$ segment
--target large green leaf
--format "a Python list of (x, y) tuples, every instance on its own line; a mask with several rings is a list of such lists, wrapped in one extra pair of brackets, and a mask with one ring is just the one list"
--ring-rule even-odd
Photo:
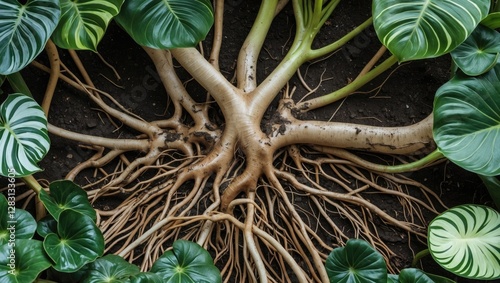
[(58, 221), (59, 216), (62, 211), (70, 209), (79, 212), (88, 216), (95, 221), (96, 219), (96, 213), (92, 206), (89, 204), (87, 193), (81, 188), (70, 180), (59, 180), (49, 184), (50, 195), (42, 190), (38, 196), (51, 215)]
[(29, 239), (19, 239), (15, 241), (15, 247), (8, 244), (0, 245), (0, 282), (5, 283), (15, 283), (34, 282), (40, 273), (51, 266), (50, 260), (43, 251), (42, 242), (40, 241)]
[(154, 263), (150, 271), (162, 277), (163, 281), (167, 283), (173, 282), (180, 283), (213, 283), (222, 282), (220, 271), (215, 266), (209, 253), (199, 245), (196, 243), (184, 240), (178, 240), (173, 243), (173, 249), (166, 252)]
[(44, 48), (59, 20), (60, 13), (59, 0), (29, 0), (24, 5), (15, 0), (2, 0), (0, 3), (0, 74), (10, 74), (19, 71), (35, 59), (35, 58)]
[(65, 0), (61, 0), (61, 19), (57, 27), (52, 36), (54, 43), (60, 47), (68, 49), (89, 50), (96, 51), (98, 44), (103, 37), (111, 19), (119, 13), (121, 6), (125, 0), (83, 0), (77, 1)]
[(446, 211), (432, 220), (428, 228), (428, 246), (431, 254), (435, 261), (444, 268), (462, 277), (485, 280), (500, 278), (500, 213), (489, 207), (477, 205), (462, 205), (450, 209)]
[(382, 43), (401, 61), (436, 57), (451, 51), (465, 40), (488, 13), (491, 0), (456, 0), (452, 1), (434, 0), (373, 0), (373, 19), (376, 32)]
[(41, 170), (36, 164), (47, 154), (50, 144), (47, 127), (47, 121), (44, 113), (40, 106), (31, 98), (22, 94), (16, 93), (9, 95), (5, 101), (0, 106), (0, 175), (8, 176), (11, 170), (15, 170), (16, 177), (25, 176)]
[[(130, 282), (129, 277), (139, 274), (140, 271), (138, 267), (126, 261), (122, 258), (118, 256), (114, 255), (107, 255), (103, 257), (98, 259), (90, 264), (88, 276), (81, 282), (84, 283), (93, 283), (102, 282), (115, 283)], [(149, 282), (155, 282), (153, 281), (146, 281)]]
[(479, 25), (467, 39), (450, 53), (456, 65), (466, 74), (470, 76), (477, 76), (486, 72), (495, 66), (500, 55), (500, 33), (490, 28), (480, 25)]
[(448, 82), (438, 89), (434, 102), (434, 120), (433, 135), (440, 151), (453, 162), (470, 171), (487, 176), (500, 175), (500, 143), (500, 65), (496, 65), (493, 69), (483, 75), (475, 77), (469, 77), (459, 72)]
[(2, 212), (0, 215), (0, 245), (7, 243), (11, 243), (19, 239), (31, 239), (33, 236), (37, 226), (36, 222), (29, 212), (15, 207), (15, 196), (8, 196), (8, 200), (3, 194), (0, 194), (0, 211)]
[(205, 38), (213, 23), (213, 11), (209, 0), (126, 0), (122, 7), (120, 14), (116, 17), (117, 22), (122, 26), (135, 41), (141, 45), (161, 49), (168, 49), (180, 47), (192, 47)]
[(89, 262), (93, 261), (98, 257), (102, 255), (104, 251), (104, 239), (101, 232), (92, 219), (88, 216), (72, 210), (64, 210), (59, 217), (57, 230), (58, 235), (51, 233), (46, 236), (43, 243), (44, 248), (51, 259), (55, 262), (54, 269), (59, 271), (70, 272), (76, 271)]
[(388, 279), (387, 268), (383, 256), (364, 240), (354, 239), (349, 239), (344, 247), (334, 249), (329, 255), (326, 261), (325, 267), (331, 283), (375, 283), (386, 282)]

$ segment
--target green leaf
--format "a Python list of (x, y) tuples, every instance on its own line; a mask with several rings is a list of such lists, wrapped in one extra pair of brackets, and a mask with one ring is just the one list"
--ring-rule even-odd
[(222, 282), (220, 271), (215, 266), (209, 253), (199, 245), (196, 243), (184, 240), (178, 240), (173, 243), (173, 249), (166, 252), (154, 263), (150, 271), (162, 277), (163, 282), (176, 282), (181, 283), (186, 282), (213, 283)]
[(90, 217), (95, 223), (96, 219), (96, 212), (90, 204), (88, 200), (88, 195), (84, 190), (70, 180), (61, 180), (53, 182), (49, 185), (50, 195), (42, 190), (38, 196), (51, 215), (57, 220), (59, 219), (59, 215), (64, 211), (70, 209), (81, 213)]
[(60, 15), (59, 0), (28, 0), (25, 5), (21, 4), (16, 0), (4, 0), (0, 2), (0, 74), (6, 75), (17, 72), (22, 69), (34, 60), (37, 55), (44, 49), (45, 45), (56, 26)]
[(483, 75), (475, 77), (469, 77), (459, 72), (448, 82), (438, 89), (434, 102), (434, 120), (433, 135), (439, 149), (448, 159), (467, 170), (487, 176), (500, 175), (500, 148), (498, 143), (500, 135), (500, 65), (496, 65), (493, 69)]
[(9, 283), (34, 282), (40, 273), (51, 266), (50, 260), (43, 251), (42, 242), (40, 241), (29, 239), (16, 239), (14, 248), (12, 245), (6, 244), (0, 246), (0, 282), (5, 283)]
[(488, 14), (488, 16), (481, 21), (481, 24), (488, 27), (492, 29), (495, 29), (500, 28), (500, 12), (496, 12)]
[(81, 283), (92, 283), (103, 282), (114, 283), (129, 282), (129, 277), (139, 274), (140, 271), (138, 267), (126, 261), (122, 258), (118, 256), (114, 255), (106, 255), (90, 264), (88, 276)]
[(331, 283), (372, 283), (387, 282), (387, 268), (383, 256), (364, 240), (356, 239), (349, 239), (344, 247), (336, 248), (331, 252), (326, 260), (325, 267)]
[(445, 269), (457, 275), (468, 278), (484, 280), (490, 280), (500, 278), (500, 213), (489, 207), (477, 205), (462, 205), (450, 209), (446, 211), (432, 220), (428, 228), (428, 246), (431, 254), (435, 261)]
[(450, 279), (445, 277), (432, 274), (428, 273), (425, 274), (430, 278), (436, 283), (456, 283), (456, 281)]
[(388, 274), (387, 279), (387, 283), (399, 283), (399, 276), (397, 275), (392, 274)]
[(494, 202), (497, 209), (500, 209), (500, 180), (497, 178), (499, 177), (491, 176), (478, 175), (481, 179), (485, 185), (487, 189), (489, 194)]
[(162, 278), (158, 275), (153, 273), (147, 272), (142, 272), (138, 274), (131, 277), (130, 280), (131, 283), (163, 283), (163, 282)]
[(36, 230), (38, 234), (39, 235), (44, 238), (49, 234), (53, 233), (55, 234), (59, 233), (57, 231), (57, 222), (52, 215), (49, 214), (40, 220), (38, 222), (37, 228)]
[(414, 268), (408, 268), (401, 270), (401, 271), (399, 275), (399, 282), (402, 283), (433, 283), (435, 282), (422, 271), (418, 269)]
[(472, 32), (479, 23), (488, 13), (491, 0), (457, 0), (453, 1), (431, 0), (374, 0), (372, 8), (374, 27), (380, 40), (400, 61), (404, 61), (436, 57), (449, 52), (463, 42)]
[(33, 236), (37, 225), (35, 220), (30, 213), (24, 210), (15, 207), (15, 197), (11, 196), (7, 198), (2, 194), (0, 194), (0, 211), (2, 211), (0, 218), (0, 245), (14, 242), (14, 240), (23, 239), (31, 239)]
[(51, 259), (55, 262), (54, 269), (59, 271), (70, 272), (76, 271), (89, 262), (93, 261), (98, 257), (102, 255), (104, 251), (104, 239), (101, 232), (92, 219), (88, 216), (72, 210), (65, 210), (60, 214), (57, 229), (58, 235), (52, 233), (47, 235), (44, 240), (43, 245), (45, 250)]
[(96, 51), (98, 44), (103, 37), (105, 33), (109, 23), (119, 12), (124, 0), (83, 0), (77, 1), (65, 0), (61, 0), (61, 8), (62, 12), (60, 21), (52, 36), (54, 43), (60, 47), (67, 49), (88, 50)]
[(484, 26), (479, 25), (469, 37), (464, 42), (451, 52), (451, 55), (456, 65), (466, 74), (470, 76), (478, 76), (490, 70), (494, 66), (495, 66), (500, 55), (500, 34), (494, 30)]
[(15, 170), (15, 177), (21, 177), (26, 176), (41, 170), (36, 164), (47, 154), (50, 144), (47, 127), (47, 121), (44, 113), (40, 106), (31, 97), (18, 93), (9, 95), (5, 101), (0, 106), (0, 146), (0, 175), (9, 176), (10, 170)]
[(161, 49), (168, 49), (180, 47), (192, 47), (205, 38), (213, 23), (214, 19), (213, 11), (209, 0), (126, 0), (122, 7), (120, 14), (116, 17), (116, 21), (120, 24), (137, 43), (144, 46)]

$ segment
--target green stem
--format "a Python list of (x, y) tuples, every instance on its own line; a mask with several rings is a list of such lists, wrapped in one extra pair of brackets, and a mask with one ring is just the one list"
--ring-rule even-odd
[(352, 93), (371, 81), (390, 68), (399, 60), (393, 55), (392, 55), (379, 65), (372, 70), (366, 74), (356, 79), (349, 84), (342, 88), (329, 94), (328, 94), (297, 104), (297, 109), (311, 110), (319, 108), (330, 104), (350, 95)]
[(430, 253), (429, 249), (424, 249), (416, 254), (412, 262), (411, 266), (415, 268), (416, 267), (418, 262), (424, 257), (430, 254)]
[(29, 89), (20, 72), (17, 72), (6, 76), (10, 85), (15, 92), (22, 93), (28, 96), (33, 97)]
[(278, 2), (277, 0), (267, 0), (262, 2), (258, 14), (252, 27), (243, 44), (238, 56), (237, 76), (238, 88), (248, 92), (256, 88), (256, 67), (258, 58), (269, 29), (274, 18), (275, 12)]
[(445, 156), (437, 149), (432, 152), (426, 156), (416, 161), (404, 164), (396, 165), (392, 166), (378, 165), (379, 169), (378, 171), (390, 173), (402, 173), (417, 170), (426, 166), (438, 160), (443, 158)]
[(37, 196), (43, 188), (38, 182), (32, 175), (29, 175), (21, 178), (26, 185), (31, 189), (36, 192)]
[(308, 53), (309, 59), (310, 60), (316, 59), (327, 55), (343, 46), (371, 25), (373, 21), (371, 17), (364, 22), (344, 36), (336, 41), (318, 49), (312, 50)]

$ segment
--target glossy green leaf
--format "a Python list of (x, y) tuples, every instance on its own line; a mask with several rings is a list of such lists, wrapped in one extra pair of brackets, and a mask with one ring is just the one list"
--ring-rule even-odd
[(331, 252), (326, 260), (325, 267), (331, 283), (372, 283), (386, 282), (388, 274), (386, 264), (382, 255), (378, 252), (369, 244), (366, 241), (357, 239), (349, 239), (344, 247), (336, 248)]
[(51, 266), (50, 260), (43, 251), (42, 242), (40, 241), (29, 239), (19, 239), (15, 241), (15, 247), (11, 245), (5, 244), (0, 246), (0, 282), (5, 283), (15, 283), (34, 282), (40, 273)]
[(101, 41), (112, 18), (117, 15), (124, 0), (83, 0), (77, 1), (65, 0), (61, 0), (61, 19), (52, 36), (54, 43), (60, 47), (68, 49), (87, 50), (91, 50), (96, 51), (98, 43)]
[(57, 235), (57, 222), (52, 215), (49, 214), (37, 222), (37, 228), (36, 230), (38, 234), (39, 235), (44, 238), (49, 234), (53, 233)]
[(467, 39), (455, 49), (451, 53), (452, 58), (457, 66), (466, 74), (470, 76), (477, 76), (489, 71), (492, 67), (496, 65), (497, 61), (500, 56), (500, 33), (485, 26), (479, 25)]
[(168, 49), (180, 47), (192, 47), (205, 38), (213, 23), (214, 19), (213, 11), (209, 0), (126, 0), (122, 7), (120, 14), (116, 17), (116, 21), (120, 24), (137, 43), (144, 46), (161, 49)]
[(0, 74), (9, 74), (14, 73), (22, 69), (34, 60), (37, 55), (40, 54), (55, 28), (59, 20), (60, 15), (59, 0), (29, 0), (24, 5), (15, 0), (2, 0), (0, 3)]
[(490, 176), (478, 175), (481, 179), (485, 185), (487, 189), (489, 194), (494, 202), (497, 209), (500, 209), (500, 183), (499, 176)]
[(399, 282), (402, 283), (436, 283), (422, 271), (418, 269), (414, 268), (407, 268), (402, 270), (401, 271), (399, 275)]
[(500, 278), (500, 213), (493, 209), (485, 206), (475, 205), (462, 205), (450, 209), (446, 211), (432, 220), (428, 228), (428, 244), (429, 250), (434, 260), (447, 270), (462, 277), (485, 280), (488, 280)]
[(374, 0), (372, 8), (374, 27), (381, 42), (401, 61), (436, 57), (449, 52), (463, 42), (472, 32), (479, 23), (488, 13), (491, 0), (457, 0), (453, 1), (431, 0)]
[(435, 282), (433, 283), (455, 283), (457, 282), (446, 277), (440, 276), (433, 274), (427, 273), (425, 274)]
[(89, 262), (93, 261), (98, 257), (102, 255), (104, 251), (104, 239), (102, 233), (91, 218), (78, 212), (71, 210), (64, 210), (60, 214), (57, 227), (58, 235), (51, 233), (46, 236), (43, 243), (45, 250), (51, 259), (55, 262), (54, 269), (59, 271), (72, 272), (76, 271)]
[(35, 220), (29, 212), (15, 207), (15, 196), (10, 196), (6, 197), (2, 194), (0, 194), (0, 211), (4, 213), (0, 213), (0, 245), (13, 242), (19, 239), (31, 239), (33, 236), (37, 225)]
[(189, 283), (193, 282), (202, 283), (213, 283), (222, 282), (220, 271), (215, 266), (209, 253), (199, 245), (196, 243), (184, 240), (178, 240), (173, 243), (173, 249), (166, 252), (154, 263), (150, 271), (150, 272), (155, 273), (163, 279), (163, 282), (168, 282)]
[(0, 106), (0, 146), (0, 175), (8, 176), (11, 170), (15, 170), (16, 177), (26, 176), (41, 170), (36, 164), (47, 154), (50, 144), (47, 127), (47, 121), (44, 113), (40, 106), (30, 97), (17, 93), (9, 95), (5, 101)]
[(138, 274), (131, 277), (130, 280), (131, 283), (162, 283), (164, 282), (160, 276), (156, 274), (148, 272), (142, 272)]
[(500, 28), (500, 12), (495, 12), (488, 14), (488, 16), (481, 21), (481, 24), (488, 27), (492, 29), (495, 29)]
[(387, 279), (387, 283), (399, 283), (399, 276), (397, 275), (392, 274), (388, 274)]
[(70, 209), (81, 213), (88, 216), (95, 221), (96, 219), (96, 213), (92, 206), (89, 204), (87, 193), (81, 188), (70, 180), (61, 180), (52, 182), (49, 186), (50, 195), (44, 191), (40, 191), (39, 197), (50, 214), (58, 221), (61, 212)]
[(138, 267), (126, 261), (122, 258), (118, 256), (114, 255), (106, 255), (90, 264), (89, 268), (89, 272), (86, 278), (81, 283), (89, 283), (104, 282), (115, 283), (130, 282), (129, 277), (139, 274), (140, 271)]
[(459, 72), (448, 82), (438, 89), (434, 102), (434, 120), (433, 135), (439, 149), (448, 159), (467, 170), (487, 176), (500, 175), (500, 148), (499, 144), (500, 138), (500, 65), (496, 65), (493, 69), (483, 75), (475, 77), (469, 77)]

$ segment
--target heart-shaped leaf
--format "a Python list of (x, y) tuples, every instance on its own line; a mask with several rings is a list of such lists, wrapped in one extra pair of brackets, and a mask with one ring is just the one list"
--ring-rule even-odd
[(15, 246), (5, 244), (0, 246), (0, 282), (4, 283), (34, 282), (40, 273), (51, 266), (50, 260), (43, 251), (42, 242), (40, 241), (29, 239), (16, 239)]
[(490, 280), (500, 278), (500, 213), (493, 209), (485, 206), (475, 205), (462, 205), (449, 209), (432, 220), (428, 228), (428, 244), (429, 250), (434, 260), (447, 270), (463, 277), (484, 280)]
[(401, 271), (399, 275), (399, 282), (402, 283), (435, 283), (433, 280), (422, 271), (418, 269), (414, 268), (408, 268), (401, 270)]
[(98, 257), (102, 255), (104, 251), (104, 239), (101, 232), (92, 219), (88, 216), (72, 210), (64, 210), (60, 214), (57, 227), (58, 235), (52, 233), (47, 235), (44, 240), (43, 245), (45, 250), (51, 259), (55, 262), (54, 269), (59, 271), (70, 272), (76, 271), (89, 262), (93, 261)]
[(31, 239), (33, 236), (37, 225), (35, 220), (30, 213), (24, 210), (15, 207), (15, 197), (11, 196), (7, 198), (2, 194), (0, 194), (0, 209), (3, 213), (0, 214), (0, 245), (13, 242), (20, 239)]
[(47, 127), (47, 121), (44, 113), (40, 106), (30, 97), (19, 93), (9, 95), (5, 101), (0, 106), (0, 143), (2, 146), (0, 152), (0, 175), (7, 176), (14, 170), (16, 178), (26, 176), (41, 170), (36, 164), (47, 154), (50, 144)]
[(77, 1), (65, 0), (61, 0), (61, 10), (62, 12), (60, 21), (52, 36), (54, 43), (60, 47), (68, 49), (87, 50), (91, 50), (96, 51), (98, 44), (103, 37), (110, 21), (119, 13), (121, 6), (125, 0), (83, 0)]
[(330, 282), (341, 283), (372, 283), (387, 282), (387, 267), (385, 262), (383, 256), (364, 240), (354, 239), (349, 239), (344, 247), (336, 248), (330, 253), (326, 261), (325, 267), (330, 280)]
[(472, 32), (479, 23), (488, 13), (491, 0), (456, 0), (452, 1), (432, 0), (374, 0), (372, 8), (374, 26), (379, 39), (400, 61), (404, 61), (436, 57), (449, 52), (463, 42)]
[(500, 138), (500, 65), (496, 65), (493, 69), (483, 75), (475, 77), (469, 77), (459, 72), (448, 82), (438, 89), (434, 102), (434, 120), (433, 135), (440, 151), (453, 162), (469, 171), (488, 176), (500, 175), (500, 147), (498, 142)]
[(55, 28), (59, 20), (60, 15), (59, 0), (29, 0), (24, 5), (15, 0), (2, 0), (0, 3), (0, 74), (9, 74), (14, 73), (22, 69), (35, 59), (36, 56), (44, 49), (45, 45)]
[(138, 267), (126, 261), (122, 258), (118, 256), (114, 255), (106, 255), (90, 264), (89, 268), (89, 272), (86, 278), (81, 282), (84, 283), (105, 282), (114, 283), (130, 282), (129, 277), (139, 274), (140, 271)]
[(478, 76), (488, 71), (496, 64), (500, 54), (500, 33), (483, 25), (479, 25), (467, 39), (455, 49), (451, 53), (454, 62), (464, 73), (470, 76)]
[(184, 240), (178, 240), (173, 243), (173, 249), (166, 252), (154, 263), (150, 271), (150, 272), (155, 273), (163, 279), (163, 282), (172, 282), (185, 283), (183, 282), (216, 283), (222, 281), (220, 272), (215, 266), (209, 253), (199, 245), (196, 243)]
[(79, 212), (88, 216), (95, 222), (96, 218), (96, 213), (92, 206), (89, 204), (87, 193), (81, 188), (70, 180), (61, 180), (52, 182), (49, 186), (50, 195), (42, 190), (38, 196), (51, 215), (58, 221), (59, 216), (62, 211), (70, 209)]
[(116, 17), (116, 21), (120, 24), (137, 43), (144, 46), (161, 49), (168, 49), (180, 47), (192, 47), (205, 38), (212, 25), (214, 20), (213, 12), (210, 0), (126, 0), (122, 7), (120, 14)]

